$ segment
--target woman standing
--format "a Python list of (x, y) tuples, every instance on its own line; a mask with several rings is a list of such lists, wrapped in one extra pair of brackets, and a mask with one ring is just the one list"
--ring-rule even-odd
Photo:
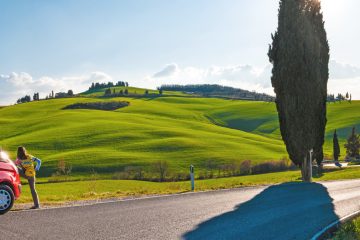
[[(34, 206), (30, 208), (32, 209), (36, 209), (40, 208), (40, 205), (38, 195), (35, 188), (36, 175), (36, 171), (40, 170), (41, 164), (41, 160), (27, 153), (26, 149), (24, 147), (20, 146), (19, 148), (18, 146), (16, 165), (20, 167), (20, 174), (27, 179), (29, 184), (34, 204)], [(34, 164), (36, 161), (36, 167)]]

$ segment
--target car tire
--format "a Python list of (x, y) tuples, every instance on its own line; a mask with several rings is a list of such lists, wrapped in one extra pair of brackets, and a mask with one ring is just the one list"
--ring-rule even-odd
[(5, 185), (0, 185), (0, 215), (7, 213), (13, 206), (15, 198), (14, 195), (13, 191), (9, 186)]

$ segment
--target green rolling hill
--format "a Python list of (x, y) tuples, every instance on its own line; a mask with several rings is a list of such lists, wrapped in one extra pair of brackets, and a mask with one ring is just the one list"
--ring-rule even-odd
[[(166, 92), (160, 97), (135, 97), (101, 98), (103, 90), (86, 92), (75, 98), (54, 99), (9, 106), (0, 109), (0, 146), (14, 157), (17, 146), (24, 145), (32, 153), (44, 161), (40, 177), (52, 176), (60, 159), (72, 164), (72, 174), (81, 176), (94, 172), (109, 176), (130, 166), (141, 166), (145, 172), (151, 173), (153, 163), (162, 160), (168, 161), (170, 171), (174, 173), (187, 173), (190, 164), (194, 164), (198, 170), (204, 169), (208, 160), (217, 164), (238, 163), (244, 160), (250, 160), (254, 163), (271, 160), (277, 160), (287, 155), (280, 136), (276, 110), (273, 103), (195, 97), (177, 92)], [(338, 129), (341, 147), (353, 126), (360, 126), (360, 102), (354, 100), (351, 104), (346, 102), (328, 105), (328, 123), (326, 135), (325, 153), (330, 156), (332, 151), (332, 134), (335, 128)], [(75, 103), (97, 102), (126, 101), (131, 105), (114, 111), (75, 109), (62, 110), (62, 108)], [(132, 88), (130, 92), (144, 93), (144, 89)], [(345, 156), (343, 147), (341, 156)]]

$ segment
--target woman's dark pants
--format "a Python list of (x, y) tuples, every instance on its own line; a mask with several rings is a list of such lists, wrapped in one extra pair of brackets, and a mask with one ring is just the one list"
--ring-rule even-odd
[(21, 169), (19, 172), (21, 176), (27, 179), (28, 181), (28, 182), (31, 192), (34, 204), (34, 207), (38, 208), (40, 207), (39, 198), (36, 190), (35, 185), (36, 178), (34, 177), (27, 177)]

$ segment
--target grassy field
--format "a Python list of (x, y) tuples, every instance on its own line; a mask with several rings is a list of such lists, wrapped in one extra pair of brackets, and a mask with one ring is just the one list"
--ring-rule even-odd
[(340, 227), (340, 229), (336, 232), (334, 237), (330, 239), (335, 240), (359, 240), (360, 238), (360, 217), (358, 218), (353, 220), (353, 221), (346, 223)]
[[(63, 203), (69, 201), (112, 198), (137, 197), (145, 195), (162, 194), (169, 194), (186, 192), (190, 192), (190, 182), (164, 182), (164, 183), (129, 180), (95, 180), (91, 181), (81, 181), (58, 183), (45, 183), (37, 185), (38, 192), (42, 202), (46, 205), (49, 204)], [(196, 191), (201, 191), (223, 189), (272, 184), (288, 182), (300, 182), (300, 171), (283, 172), (255, 175), (225, 178), (202, 180), (195, 181)], [(360, 168), (346, 168), (348, 169), (337, 170), (325, 173), (321, 176), (315, 177), (313, 181), (321, 181), (345, 179), (351, 179), (360, 178)], [(31, 202), (31, 196), (28, 185), (23, 185), (23, 194), (17, 203), (26, 203)]]
[[(211, 161), (216, 164), (238, 163), (249, 159), (254, 164), (270, 160), (278, 160), (287, 155), (280, 136), (275, 105), (272, 103), (192, 97), (185, 95), (164, 92), (162, 97), (144, 97), (98, 98), (94, 97), (102, 95), (102, 91), (84, 93), (81, 97), (40, 101), (0, 108), (0, 146), (14, 156), (18, 145), (25, 145), (30, 152), (43, 160), (43, 165), (39, 177), (49, 177), (55, 172), (59, 160), (63, 160), (72, 164), (72, 176), (87, 176), (93, 172), (99, 173), (100, 178), (106, 179), (129, 166), (142, 166), (145, 175), (153, 175), (153, 163), (162, 160), (168, 161), (170, 174), (187, 174), (189, 165), (195, 165), (197, 174), (205, 171), (207, 162)], [(325, 150), (329, 156), (332, 151), (332, 132), (337, 128), (342, 147), (352, 126), (360, 126), (360, 102), (354, 100), (351, 104), (346, 102), (329, 105)], [(73, 103), (99, 101), (129, 101), (130, 106), (114, 111), (86, 110), (62, 110), (62, 108)], [(131, 88), (131, 91), (143, 92), (144, 89)], [(344, 148), (341, 155), (344, 156)]]

